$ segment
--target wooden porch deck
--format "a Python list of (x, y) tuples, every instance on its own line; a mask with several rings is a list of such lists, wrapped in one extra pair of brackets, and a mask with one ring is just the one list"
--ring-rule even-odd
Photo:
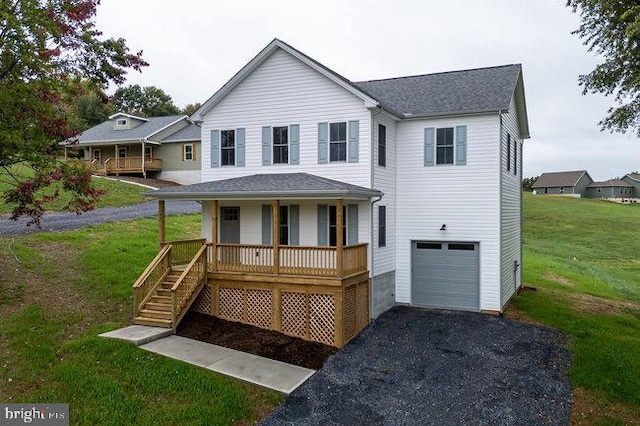
[(109, 157), (101, 164), (96, 160), (85, 160), (87, 166), (94, 174), (103, 175), (111, 175), (131, 173), (143, 173), (147, 171), (162, 171), (162, 160), (158, 158), (144, 158), (144, 168), (143, 165), (143, 157), (122, 157), (124, 158)]
[[(186, 240), (163, 243), (161, 252), (134, 285), (136, 323), (149, 324), (154, 321), (143, 317), (145, 313), (165, 320), (154, 325), (176, 328), (179, 321), (189, 309), (225, 319), (240, 322), (331, 345), (341, 347), (369, 323), (369, 280), (367, 266), (367, 243), (342, 247), (280, 246), (236, 244), (207, 244), (202, 240)], [(189, 285), (184, 285), (180, 280), (186, 281), (190, 275)], [(195, 264), (201, 265), (194, 274), (193, 269)], [(169, 276), (178, 277), (173, 282), (168, 280)], [(164, 308), (165, 314), (153, 309)]]

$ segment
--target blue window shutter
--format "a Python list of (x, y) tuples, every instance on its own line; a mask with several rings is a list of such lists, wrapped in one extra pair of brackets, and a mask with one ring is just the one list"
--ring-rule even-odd
[(352, 245), (358, 243), (358, 204), (347, 205), (347, 245)]
[(290, 239), (289, 244), (295, 246), (299, 245), (299, 205), (289, 205), (289, 233)]
[(349, 121), (349, 126), (348, 157), (348, 162), (359, 162), (359, 121)]
[(220, 167), (220, 130), (211, 130), (211, 167)]
[(263, 126), (262, 129), (262, 165), (264, 166), (271, 165), (271, 126)]
[(456, 165), (466, 165), (467, 149), (467, 126), (456, 126)]
[(318, 164), (324, 164), (328, 163), (328, 123), (318, 123)]
[(328, 246), (328, 205), (317, 205), (318, 221), (317, 219), (318, 227), (318, 246)]
[(295, 124), (290, 126), (289, 135), (289, 160), (290, 164), (295, 165), (299, 164), (299, 124)]
[(245, 128), (237, 128), (236, 131), (236, 165), (241, 167), (245, 166)]
[(262, 206), (262, 245), (271, 245), (272, 235), (272, 206), (267, 204)]
[(424, 128), (424, 166), (434, 166), (435, 160), (434, 162), (435, 150), (435, 128), (431, 127), (432, 128)]

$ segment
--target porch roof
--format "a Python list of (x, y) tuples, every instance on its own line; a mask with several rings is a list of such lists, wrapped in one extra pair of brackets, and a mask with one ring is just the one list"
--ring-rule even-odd
[(381, 191), (326, 178), (306, 173), (276, 173), (272, 174), (257, 174), (221, 180), (161, 189), (144, 193), (143, 195), (163, 199), (206, 200), (219, 199), (265, 199), (308, 198), (315, 199), (322, 198), (331, 199), (336, 198), (367, 199), (384, 195)]

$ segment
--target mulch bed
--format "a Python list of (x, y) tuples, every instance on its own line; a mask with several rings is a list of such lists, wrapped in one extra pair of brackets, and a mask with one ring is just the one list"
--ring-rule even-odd
[(299, 338), (288, 336), (278, 332), (264, 329), (240, 323), (228, 321), (201, 313), (189, 312), (181, 322), (177, 331), (177, 335), (241, 351), (287, 363), (311, 369), (318, 370), (324, 363), (328, 357), (336, 353), (338, 349), (334, 347), (315, 342), (310, 342)]

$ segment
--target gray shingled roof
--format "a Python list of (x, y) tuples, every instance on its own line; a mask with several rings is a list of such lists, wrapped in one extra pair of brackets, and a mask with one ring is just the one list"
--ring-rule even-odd
[(591, 188), (604, 187), (633, 187), (633, 185), (632, 185), (627, 182), (620, 180), (616, 179), (612, 179), (610, 180), (599, 182), (593, 182), (587, 185), (587, 187)]
[(346, 183), (306, 173), (285, 173), (281, 174), (258, 174), (215, 181), (206, 182), (183, 186), (162, 189), (145, 193), (144, 195), (164, 199), (191, 199), (195, 200), (229, 198), (352, 198), (365, 199), (383, 195), (380, 191)]
[(627, 176), (631, 178), (631, 179), (635, 181), (639, 181), (640, 183), (640, 173), (630, 173), (625, 176), (625, 177)]
[(561, 187), (563, 186), (568, 187), (575, 186), (579, 180), (586, 173), (586, 170), (581, 170), (577, 171), (543, 173), (532, 186), (532, 188), (551, 187)]
[(408, 118), (499, 111), (508, 109), (521, 71), (521, 64), (466, 70), (388, 79), (356, 82), (353, 85), (378, 100), (383, 108), (389, 109), (397, 115)]
[(180, 130), (179, 130), (161, 141), (164, 143), (167, 142), (174, 142), (197, 141), (201, 141), (201, 128), (192, 122), (191, 124)]
[(108, 120), (85, 131), (77, 137), (78, 141), (82, 144), (106, 142), (125, 141), (135, 141), (150, 137), (157, 132), (167, 126), (187, 116), (176, 115), (174, 116), (156, 117), (144, 118), (148, 121), (130, 130), (113, 130), (113, 120)]

